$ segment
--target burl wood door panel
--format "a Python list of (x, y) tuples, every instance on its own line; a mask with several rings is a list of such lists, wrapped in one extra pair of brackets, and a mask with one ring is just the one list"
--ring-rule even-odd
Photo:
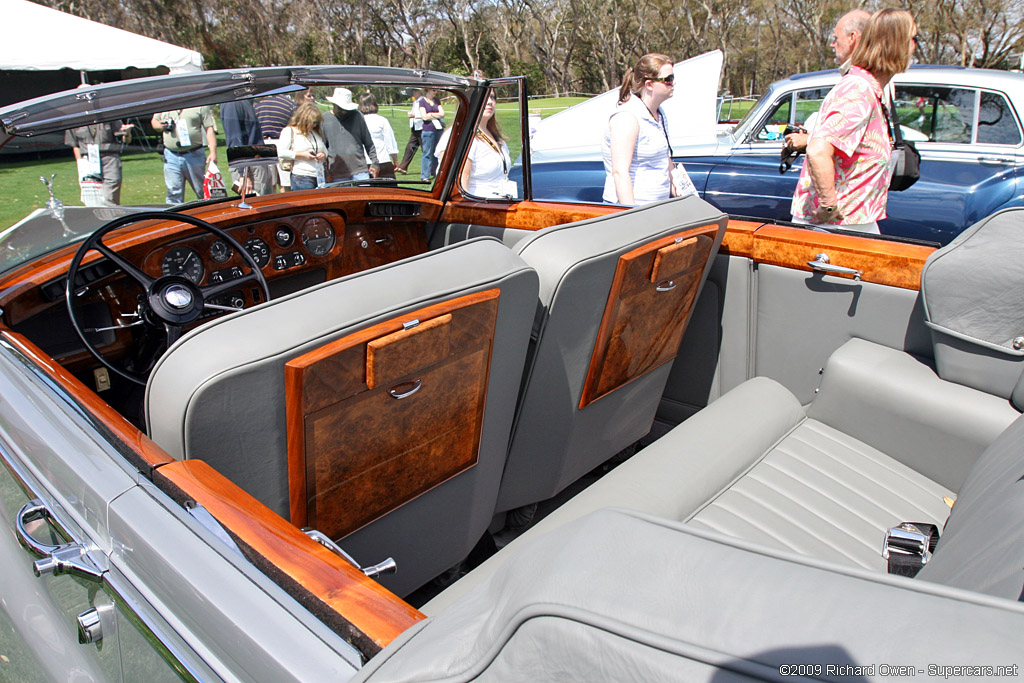
[(580, 409), (674, 358), (677, 352), (698, 292), (703, 272), (713, 248), (718, 226), (711, 225), (689, 230), (645, 245), (623, 255), (619, 260), (597, 338), (580, 403)]
[(489, 290), (425, 308), (347, 336), (288, 362), (286, 368), (291, 514), (294, 525), (313, 526), (337, 540), (473, 466), (477, 461), (498, 302), (498, 290)]

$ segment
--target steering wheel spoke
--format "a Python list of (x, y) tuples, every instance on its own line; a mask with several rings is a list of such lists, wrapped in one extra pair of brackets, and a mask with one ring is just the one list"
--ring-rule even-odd
[(93, 248), (118, 266), (133, 279), (145, 288), (151, 286), (155, 279), (151, 277), (121, 256), (105, 245), (98, 239)]
[[(145, 385), (149, 374), (161, 355), (179, 339), (187, 326), (200, 321), (204, 311), (226, 308), (218, 304), (208, 305), (206, 301), (243, 284), (256, 281), (265, 300), (269, 300), (269, 290), (265, 277), (252, 255), (227, 232), (191, 215), (172, 212), (147, 211), (122, 216), (107, 223), (82, 243), (72, 260), (67, 273), (66, 303), (71, 323), (86, 349), (109, 370), (130, 381)], [(201, 287), (181, 276), (171, 275), (154, 278), (102, 242), (103, 237), (112, 231), (134, 223), (148, 220), (180, 222), (196, 227), (226, 241), (243, 259), (250, 273), (227, 282)], [(91, 326), (87, 331), (78, 312), (82, 304), (73, 286), (85, 255), (91, 250), (95, 250), (119, 267), (126, 275), (144, 288), (138, 322), (98, 328)], [(142, 324), (144, 329), (133, 334), (134, 346), (125, 355), (122, 366), (105, 357), (89, 337), (88, 332), (117, 330)]]

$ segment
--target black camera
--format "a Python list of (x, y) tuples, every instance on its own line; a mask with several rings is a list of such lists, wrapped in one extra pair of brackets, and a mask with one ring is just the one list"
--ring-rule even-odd
[[(791, 168), (796, 159), (803, 150), (798, 150), (789, 146), (785, 141), (780, 154), (779, 174), (783, 174)], [(787, 124), (783, 134), (783, 140), (787, 134), (796, 133), (807, 134), (806, 128), (799, 124)]]

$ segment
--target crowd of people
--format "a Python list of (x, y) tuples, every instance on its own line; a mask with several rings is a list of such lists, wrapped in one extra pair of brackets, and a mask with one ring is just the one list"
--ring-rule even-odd
[[(892, 76), (908, 67), (914, 52), (917, 29), (910, 12), (888, 8), (871, 14), (858, 8), (838, 20), (831, 41), (842, 76), (804, 132), (785, 136), (788, 149), (807, 152), (791, 206), (794, 222), (878, 234), (878, 221), (885, 217), (886, 200), (892, 171), (893, 134), (884, 91)], [(332, 182), (395, 177), (407, 173), (417, 151), (422, 150), (420, 181), (432, 180), (448, 144), (444, 105), (436, 89), (414, 90), (408, 115), (410, 135), (400, 162), (395, 134), (388, 119), (378, 113), (376, 97), (367, 91), (357, 98), (349, 88), (338, 87), (326, 98), (331, 110), (324, 113), (307, 90), (223, 104), (220, 111), (227, 146), (275, 145), (279, 165), (257, 165), (242, 172), (232, 169), (233, 189), (248, 194), (268, 194), (279, 190), (310, 190)], [(668, 127), (662, 104), (674, 94), (673, 60), (665, 54), (646, 54), (624, 75), (616, 107), (609, 117), (601, 149), (606, 176), (603, 201), (632, 207), (694, 192), (682, 164), (673, 164)], [(183, 202), (186, 182), (201, 197), (204, 175), (217, 158), (217, 129), (211, 107), (198, 107), (154, 114), (150, 125), (161, 134), (167, 204)], [(516, 197), (516, 187), (508, 178), (513, 159), (496, 117), (496, 95), (490, 90), (477, 120), (470, 148), (459, 175), (461, 191), (483, 199)], [(78, 128), (67, 133), (66, 144), (73, 146), (81, 177), (102, 182), (102, 203), (119, 204), (121, 181), (119, 146), (131, 138), (131, 125), (118, 123)]]

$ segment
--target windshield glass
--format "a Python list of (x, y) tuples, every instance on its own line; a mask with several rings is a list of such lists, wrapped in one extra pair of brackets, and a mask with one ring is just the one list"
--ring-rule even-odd
[(773, 93), (770, 89), (769, 91), (760, 97), (754, 105), (750, 107), (739, 121), (732, 128), (729, 134), (734, 137), (738, 136), (745, 128), (749, 124), (751, 119), (756, 112), (760, 111), (762, 103)]
[[(41, 255), (83, 239), (108, 221), (127, 212), (175, 207), (198, 201), (237, 202), (243, 190), (247, 196), (365, 186), (381, 186), (433, 193), (438, 166), (447, 150), (450, 127), (464, 101), (464, 90), (449, 88), (419, 88), (390, 81), (283, 87), (250, 99), (231, 100), (239, 91), (226, 89), (213, 104), (180, 107), (162, 90), (160, 77), (137, 82), (134, 102), (126, 102), (121, 92), (114, 114), (126, 114), (94, 123), (76, 119), (72, 128), (11, 138), (0, 151), (4, 198), (0, 205), (0, 273)], [(48, 111), (35, 105), (31, 112), (34, 120), (45, 120)], [(148, 110), (135, 103), (159, 102), (161, 110)], [(107, 93), (99, 87), (95, 101), (102, 107)], [(52, 116), (69, 112), (54, 105)], [(88, 97), (90, 85), (80, 91)]]

